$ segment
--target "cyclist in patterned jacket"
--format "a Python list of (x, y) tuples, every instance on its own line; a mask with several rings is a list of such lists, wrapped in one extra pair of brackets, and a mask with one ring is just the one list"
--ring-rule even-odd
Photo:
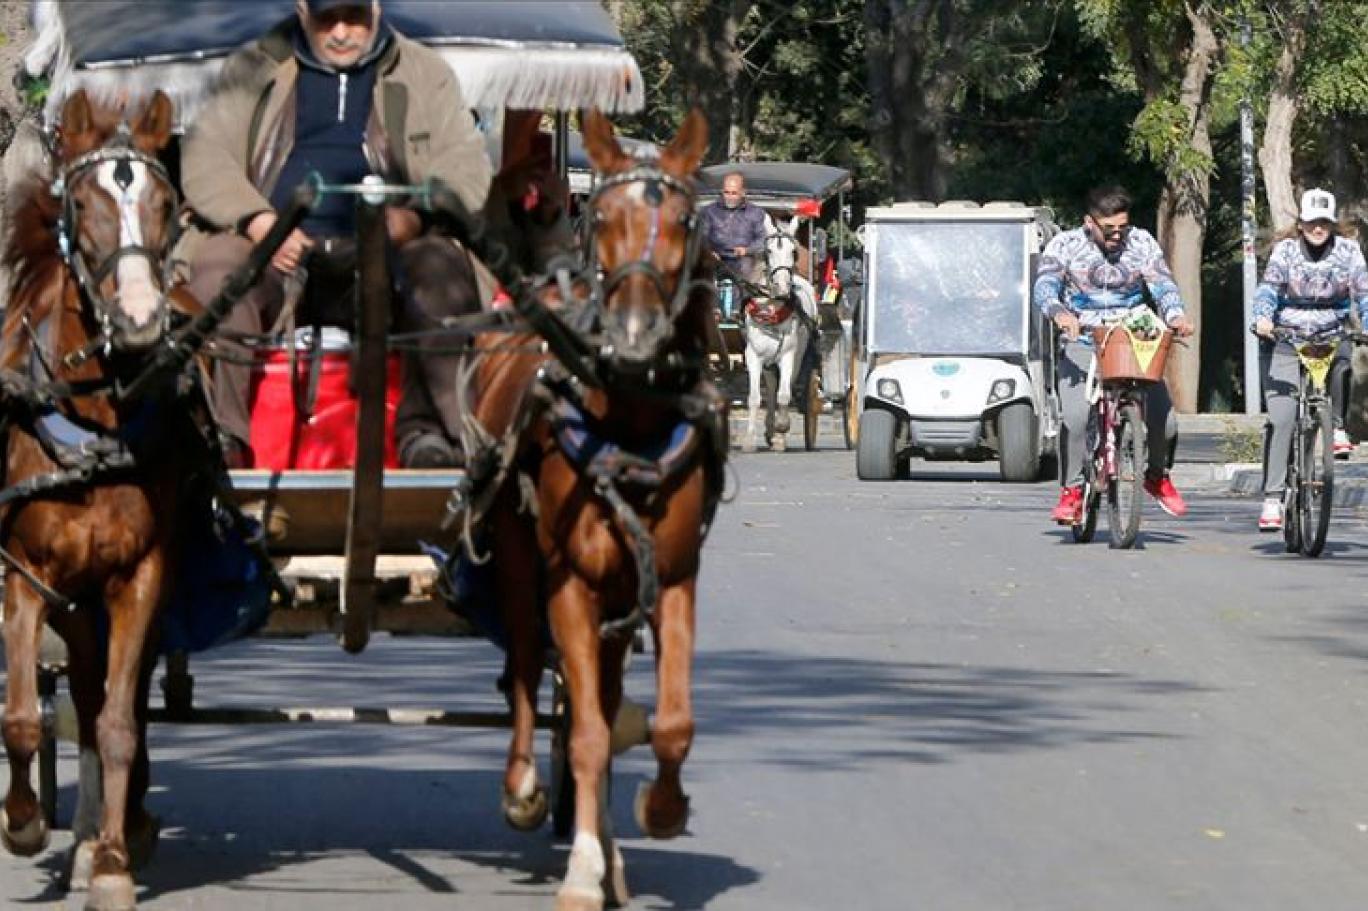
[[(1267, 340), (1260, 348), (1266, 409), (1264, 501), (1259, 520), (1260, 531), (1279, 531), (1283, 524), (1283, 504), (1300, 372), (1298, 359), (1290, 342), (1271, 340), (1275, 326), (1307, 334), (1336, 329), (1349, 318), (1355, 308), (1361, 325), (1368, 325), (1368, 268), (1358, 242), (1336, 231), (1337, 207), (1334, 195), (1322, 189), (1311, 189), (1302, 195), (1298, 224), (1293, 234), (1278, 241), (1269, 257), (1263, 281), (1255, 292), (1253, 331)], [(1334, 434), (1334, 453), (1346, 455), (1353, 447), (1342, 428), (1348, 365), (1342, 349), (1331, 372), (1330, 387), (1337, 424)]]
[[(1083, 506), (1082, 472), (1086, 453), (1086, 431), (1090, 413), (1085, 386), (1092, 357), (1092, 339), (1082, 331), (1123, 318), (1138, 309), (1156, 306), (1163, 321), (1180, 336), (1192, 335), (1193, 326), (1186, 316), (1179, 291), (1158, 244), (1151, 234), (1129, 224), (1130, 197), (1121, 187), (1096, 188), (1089, 196), (1084, 226), (1055, 236), (1042, 254), (1033, 291), (1034, 304), (1055, 322), (1063, 337), (1058, 372), (1058, 391), (1062, 414), (1060, 479), (1063, 488), (1051, 519), (1067, 526), (1082, 521)], [(1180, 517), (1188, 511), (1184, 500), (1169, 478), (1167, 467), (1177, 426), (1170, 430), (1171, 400), (1163, 382), (1149, 385), (1144, 401), (1149, 461), (1144, 487), (1168, 514)], [(1154, 445), (1159, 440), (1169, 440), (1169, 445)]]

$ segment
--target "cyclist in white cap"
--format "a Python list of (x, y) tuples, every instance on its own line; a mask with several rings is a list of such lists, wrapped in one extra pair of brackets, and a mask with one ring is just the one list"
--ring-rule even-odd
[[(1259, 520), (1260, 531), (1279, 531), (1283, 524), (1283, 502), (1299, 378), (1299, 361), (1289, 341), (1272, 341), (1274, 327), (1310, 334), (1339, 327), (1356, 309), (1361, 325), (1368, 314), (1368, 268), (1358, 242), (1339, 229), (1335, 195), (1323, 189), (1310, 189), (1302, 195), (1298, 225), (1276, 243), (1255, 296), (1253, 331), (1267, 340), (1260, 348), (1264, 395), (1268, 416), (1265, 434), (1264, 502)], [(1329, 381), (1336, 417), (1334, 446), (1337, 454), (1353, 449), (1342, 427), (1347, 365), (1342, 350)]]

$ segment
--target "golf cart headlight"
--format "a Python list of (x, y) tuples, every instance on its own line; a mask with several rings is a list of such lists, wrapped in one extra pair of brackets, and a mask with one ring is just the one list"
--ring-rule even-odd
[(1015, 380), (1005, 379), (993, 383), (988, 400), (989, 405), (1011, 398), (1015, 392)]
[(880, 398), (900, 404), (903, 402), (899, 385), (897, 381), (892, 379), (880, 379), (877, 384), (877, 392)]

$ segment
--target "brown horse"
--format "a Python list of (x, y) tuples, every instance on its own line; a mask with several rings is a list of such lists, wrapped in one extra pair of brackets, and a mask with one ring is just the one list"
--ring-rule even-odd
[(557, 909), (579, 911), (627, 900), (622, 857), (612, 840), (606, 809), (610, 735), (622, 698), (624, 658), (637, 622), (649, 623), (656, 643), (658, 695), (652, 739), (659, 776), (637, 796), (636, 817), (646, 835), (667, 839), (683, 832), (689, 810), (680, 775), (695, 730), (690, 701), (696, 578), (706, 526), (719, 497), (725, 447), (725, 405), (701, 375), (712, 335), (713, 301), (695, 229), (693, 176), (706, 146), (706, 122), (694, 111), (657, 162), (638, 162), (621, 149), (607, 120), (594, 111), (584, 124), (585, 147), (600, 178), (587, 210), (593, 225), (589, 268), (603, 278), (591, 300), (560, 304), (567, 321), (585, 329), (585, 307), (597, 333), (577, 333), (589, 353), (572, 371), (543, 353), (536, 337), (483, 336), (474, 343), (477, 436), (497, 455), (497, 495), (488, 514), (496, 587), (508, 623), (514, 728), (504, 780), (504, 815), (517, 828), (539, 826), (547, 810), (532, 754), (535, 701), (541, 673), (543, 604), (563, 670), (573, 722), (569, 746), (574, 779), (575, 838)]
[(137, 375), (164, 337), (170, 319), (165, 265), (175, 236), (177, 195), (156, 155), (169, 140), (173, 105), (160, 91), (135, 116), (95, 105), (80, 91), (63, 105), (53, 182), (35, 181), (22, 188), (5, 258), (13, 275), (0, 358), (7, 384), (6, 495), (24, 485), (25, 494), (9, 499), (0, 524), (5, 569), (4, 626), (8, 679), (2, 734), (10, 765), (10, 784), (0, 816), (0, 840), (14, 853), (30, 856), (43, 848), (49, 835), (28, 774), (42, 731), (35, 676), (40, 635), (47, 621), (68, 646), (70, 683), (79, 721), (82, 789), (73, 830), (78, 842), (73, 880), (89, 879), (88, 908), (109, 911), (135, 907), (129, 856), (149, 853), (158, 826), (142, 805), (149, 784), (145, 732), (150, 677), (156, 660), (154, 619), (167, 594), (178, 499), (193, 453), (183, 402), (170, 387), (135, 401), (124, 401), (114, 384)]

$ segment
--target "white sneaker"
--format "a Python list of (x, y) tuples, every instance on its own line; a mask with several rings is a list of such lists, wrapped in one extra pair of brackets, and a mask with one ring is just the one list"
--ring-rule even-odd
[(1264, 500), (1258, 523), (1259, 531), (1264, 532), (1272, 532), (1281, 530), (1283, 526), (1283, 504), (1281, 498), (1268, 497)]
[(1333, 436), (1333, 452), (1335, 457), (1339, 459), (1348, 459), (1355, 447), (1344, 430), (1340, 428), (1335, 428)]

